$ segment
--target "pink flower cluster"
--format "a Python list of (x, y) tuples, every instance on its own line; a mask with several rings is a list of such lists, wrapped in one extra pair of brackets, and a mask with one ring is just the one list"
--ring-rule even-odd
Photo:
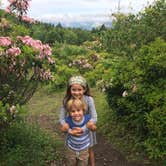
[[(49, 65), (54, 63), (54, 61), (51, 56), (51, 49), (49, 45), (47, 44), (41, 44), (43, 43), (39, 40), (35, 40), (28, 36), (23, 36), (25, 37), (19, 36), (17, 36), (17, 40), (15, 41), (11, 41), (13, 40), (9, 37), (5, 37), (1, 36), (0, 39), (0, 61), (2, 57), (8, 64), (8, 66), (3, 68), (5, 69), (3, 71), (4, 74), (8, 74), (8, 72), (14, 72), (16, 76), (23, 76), (24, 78), (23, 74), (27, 69), (23, 67), (27, 64), (29, 64), (29, 61), (26, 59), (26, 54), (28, 54), (28, 52), (24, 52), (18, 47), (18, 44), (21, 44), (29, 46), (34, 49), (35, 52), (33, 52), (38, 54), (36, 55), (35, 53), (35, 58), (39, 61), (41, 61), (41, 64), (46, 64), (39, 67), (34, 65), (35, 63), (35, 62), (32, 63), (30, 62), (33, 71), (36, 76), (36, 78), (38, 78), (41, 80), (46, 80), (53, 79), (53, 77), (51, 74), (50, 70), (47, 68)], [(25, 57), (24, 59), (17, 57), (17, 56), (21, 54)], [(19, 64), (20, 68), (16, 68), (16, 64)], [(15, 73), (16, 69), (19, 72)]]
[(11, 13), (12, 11), (16, 11), (17, 16), (20, 17), (21, 20), (29, 23), (35, 23), (35, 20), (23, 14), (26, 14), (29, 6), (29, 1), (32, 1), (30, 0), (8, 0), (10, 4), (9, 3), (9, 7), (8, 5), (5, 10), (7, 13)]
[(5, 52), (9, 55), (17, 56), (21, 54), (21, 52), (20, 48), (16, 47), (12, 47), (10, 48)]
[(22, 21), (24, 21), (29, 23), (33, 23), (37, 22), (33, 19), (29, 17), (24, 15), (24, 16), (21, 17)]
[(46, 80), (53, 80), (53, 77), (50, 71), (51, 70), (46, 70), (42, 68), (36, 67), (35, 70), (36, 75), (38, 75), (39, 79)]
[(79, 66), (83, 68), (84, 69), (92, 69), (93, 68), (91, 64), (89, 63), (88, 63), (87, 59), (86, 59), (80, 58), (82, 59), (74, 60), (71, 65), (70, 63), (69, 66)]
[[(6, 53), (7, 55), (11, 55), (16, 56), (21, 54), (21, 52), (20, 48), (16, 47), (12, 47), (8, 49), (7, 48)], [(5, 46), (6, 47), (12, 45), (12, 41), (10, 37), (0, 37), (0, 46)]]
[(0, 37), (0, 46), (8, 46), (12, 44), (12, 41), (10, 37)]
[(29, 1), (31, 0), (8, 0), (8, 1), (10, 4), (8, 7), (9, 10), (11, 10), (11, 7), (14, 6), (14, 8), (17, 8), (21, 10), (27, 10), (29, 6)]
[(25, 36), (25, 37), (18, 36), (17, 39), (21, 40), (23, 43), (29, 46), (30, 46), (38, 51), (39, 51), (39, 55), (38, 58), (42, 60), (42, 59), (46, 58), (49, 62), (51, 64), (55, 63), (54, 62), (54, 60), (49, 56), (53, 53), (50, 52), (52, 51), (49, 45), (47, 44), (41, 44), (43, 43), (39, 40), (35, 40), (29, 36)]

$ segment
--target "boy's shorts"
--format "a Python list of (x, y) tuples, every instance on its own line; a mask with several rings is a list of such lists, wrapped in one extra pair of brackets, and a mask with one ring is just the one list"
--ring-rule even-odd
[(86, 166), (88, 165), (88, 161), (89, 155), (88, 149), (83, 150), (79, 152), (77, 152), (67, 147), (66, 150), (66, 162), (67, 166), (72, 166), (77, 164), (77, 166)]

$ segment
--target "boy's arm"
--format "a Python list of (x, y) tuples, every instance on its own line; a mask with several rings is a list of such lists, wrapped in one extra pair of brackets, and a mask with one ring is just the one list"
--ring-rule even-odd
[(70, 134), (74, 136), (80, 136), (81, 135), (83, 131), (80, 127), (76, 127), (72, 128), (70, 124), (71, 123), (70, 120), (71, 122), (71, 117), (67, 116), (65, 119), (65, 123), (61, 126), (60, 130), (63, 132), (68, 132), (68, 134)]

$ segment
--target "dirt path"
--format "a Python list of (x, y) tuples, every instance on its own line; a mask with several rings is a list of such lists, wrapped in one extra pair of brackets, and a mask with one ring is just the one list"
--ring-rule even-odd
[[(105, 138), (99, 133), (97, 133), (97, 139), (98, 143), (94, 149), (95, 153), (96, 166), (151, 166), (149, 165), (144, 165), (140, 163), (134, 162), (128, 162), (122, 154), (118, 151), (113, 148), (111, 144), (107, 142)], [(28, 120), (29, 121), (36, 121), (42, 129), (46, 130), (51, 133), (58, 135), (60, 139), (63, 139), (63, 135), (61, 135), (58, 129), (58, 124), (56, 119), (47, 115), (41, 115), (41, 114), (38, 116), (34, 116), (36, 117), (30, 116)], [(51, 164), (51, 166), (66, 166), (63, 161), (60, 165), (58, 165), (54, 163)], [(63, 149), (62, 150), (63, 152)]]
[[(61, 93), (51, 95), (47, 95), (42, 92), (38, 92), (40, 93), (36, 93), (30, 101), (28, 105), (29, 110), (28, 121), (31, 122), (36, 123), (44, 130), (50, 134), (54, 137), (55, 137), (61, 140), (59, 141), (64, 141), (64, 139), (62, 133), (60, 133), (58, 126), (59, 111), (60, 109), (59, 107), (61, 104), (62, 99), (64, 95), (65, 94)], [(97, 130), (97, 140), (98, 144), (96, 145), (94, 149), (95, 153), (96, 166), (152, 166), (147, 164), (146, 165), (141, 162), (132, 162), (127, 161), (123, 154), (120, 153), (120, 152), (113, 148), (113, 146), (109, 143), (107, 141)], [(47, 166), (66, 166), (62, 160), (61, 164), (53, 163)], [(61, 151), (63, 155), (63, 147), (59, 150)]]

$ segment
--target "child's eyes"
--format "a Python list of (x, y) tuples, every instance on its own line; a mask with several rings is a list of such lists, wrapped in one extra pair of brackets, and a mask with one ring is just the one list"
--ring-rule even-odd
[(82, 110), (80, 109), (76, 110), (71, 110), (72, 113), (76, 112), (80, 112)]
[(83, 89), (72, 89), (72, 91), (81, 91)]

